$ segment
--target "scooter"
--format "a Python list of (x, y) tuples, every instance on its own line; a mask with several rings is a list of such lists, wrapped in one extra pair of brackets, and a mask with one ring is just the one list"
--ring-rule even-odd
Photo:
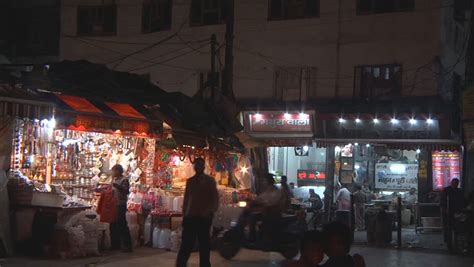
[(297, 217), (294, 215), (283, 215), (270, 224), (260, 223), (260, 227), (258, 227), (256, 235), (256, 240), (252, 240), (249, 238), (248, 229), (245, 225), (241, 225), (243, 220), (239, 220), (239, 223), (221, 234), (218, 239), (218, 251), (221, 256), (226, 259), (229, 260), (235, 257), (242, 248), (244, 248), (269, 252), (278, 252), (287, 259), (292, 259), (298, 255), (300, 239), (304, 232), (303, 231), (294, 230), (298, 228), (293, 227), (297, 221)]

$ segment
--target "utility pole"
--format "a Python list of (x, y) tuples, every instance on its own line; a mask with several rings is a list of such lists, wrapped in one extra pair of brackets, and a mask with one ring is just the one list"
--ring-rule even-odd
[(211, 70), (210, 79), (209, 83), (211, 91), (211, 98), (214, 102), (215, 99), (216, 93), (216, 52), (217, 54), (216, 48), (217, 44), (216, 35), (214, 34), (212, 34), (211, 39)]
[(341, 21), (342, 13), (342, 0), (338, 0), (337, 25), (337, 30), (336, 51), (336, 68), (335, 73), (336, 71), (335, 90), (335, 97), (339, 99), (340, 89), (340, 83), (339, 79), (340, 73), (340, 55), (341, 39), (342, 31), (341, 29), (342, 25)]
[(234, 0), (225, 0), (227, 14), (226, 19), (226, 29), (225, 38), (226, 42), (225, 57), (225, 64), (223, 82), (223, 87), (222, 89), (223, 95), (228, 97), (233, 100), (235, 100), (233, 89), (233, 51), (234, 29), (234, 6), (235, 8)]

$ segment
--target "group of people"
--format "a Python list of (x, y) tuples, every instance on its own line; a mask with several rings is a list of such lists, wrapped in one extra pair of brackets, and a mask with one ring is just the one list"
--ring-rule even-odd
[[(344, 186), (340, 186), (336, 198), (338, 205), (338, 210), (347, 211), (351, 211), (351, 202), (354, 208), (355, 226), (355, 230), (364, 230), (366, 226), (365, 225), (365, 205), (375, 199), (381, 199), (376, 194), (372, 193), (367, 185), (354, 185), (354, 192), (352, 193)], [(418, 201), (416, 188), (412, 188), (402, 197), (404, 207), (411, 210), (414, 212), (415, 205)], [(391, 201), (396, 204), (399, 196), (398, 192), (394, 192), (391, 197)]]
[[(217, 187), (215, 180), (204, 173), (205, 167), (205, 161), (201, 158), (197, 158), (194, 163), (195, 175), (187, 180), (183, 206), (183, 228), (181, 248), (178, 253), (176, 267), (186, 267), (197, 238), (199, 242), (200, 267), (211, 267), (210, 256), (210, 231), (214, 214), (217, 210), (219, 201)], [(284, 263), (289, 267), (318, 266), (324, 258), (325, 253), (329, 258), (322, 266), (338, 266), (342, 267), (349, 266), (362, 267), (366, 265), (359, 255), (350, 256), (349, 254), (352, 243), (352, 232), (348, 226), (337, 222), (326, 224), (322, 232), (316, 231), (307, 232), (301, 242), (301, 256), (299, 260)], [(126, 205), (129, 189), (128, 179), (123, 174), (123, 169), (120, 165), (116, 165), (112, 169), (114, 195), (117, 201), (117, 220), (111, 224), (111, 231), (112, 249), (118, 249), (122, 247), (125, 252), (132, 252), (132, 243), (126, 220)], [(285, 176), (282, 180), (282, 187), (278, 189), (272, 174), (266, 176), (264, 188), (252, 205), (259, 208), (264, 216), (275, 218), (290, 206), (293, 195), (291, 187), (287, 183)], [(321, 199), (314, 191), (310, 194), (317, 206), (322, 207)]]
[[(305, 234), (301, 241), (300, 250), (301, 255), (299, 260), (289, 261), (283, 264), (284, 267), (313, 267), (317, 266), (330, 267), (365, 267), (366, 265), (363, 257), (358, 254), (350, 255), (350, 251), (353, 240), (352, 230), (345, 224), (341, 222), (332, 222), (327, 224), (326, 224), (321, 232), (316, 230), (305, 233)], [(325, 263), (321, 265), (318, 265), (324, 260), (325, 254), (328, 258)]]

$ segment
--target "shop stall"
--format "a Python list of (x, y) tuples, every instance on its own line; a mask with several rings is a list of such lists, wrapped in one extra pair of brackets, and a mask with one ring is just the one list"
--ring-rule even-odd
[[(12, 208), (18, 216), (32, 219), (40, 212), (45, 215), (42, 222), (50, 231), (48, 235), (44, 235), (34, 242), (44, 247), (51, 247), (51, 243), (57, 244), (61, 239), (70, 245), (67, 239), (82, 240), (81, 245), (73, 249), (66, 245), (56, 247), (65, 251), (53, 251), (53, 255), (80, 256), (91, 251), (95, 254), (103, 238), (107, 239), (107, 225), (99, 223), (99, 218), (94, 211), (102, 191), (101, 186), (109, 187), (112, 181), (110, 170), (116, 163), (122, 165), (132, 183), (139, 183), (148, 179), (154, 175), (153, 168), (156, 140), (161, 139), (162, 125), (160, 120), (148, 117), (129, 104), (91, 101), (85, 98), (75, 96), (42, 94), (55, 108), (55, 114), (47, 119), (22, 119), (16, 121), (15, 134), (13, 145), (9, 188)], [(19, 224), (18, 233), (31, 227), (31, 224)], [(134, 227), (134, 236), (138, 237), (138, 227)], [(22, 237), (25, 242), (33, 237)], [(89, 209), (86, 214), (79, 211)], [(89, 221), (84, 218), (96, 218)], [(88, 240), (96, 242), (87, 244)]]
[[(326, 168), (325, 161), (325, 151), (313, 147), (312, 137), (314, 130), (314, 112), (270, 111), (247, 111), (242, 113), (242, 119), (245, 129), (245, 134), (239, 135), (241, 142), (249, 148), (262, 147), (266, 148), (266, 162), (269, 172), (275, 174), (278, 182), (282, 175), (287, 176), (289, 183), (299, 187), (318, 186), (317, 190), (324, 191), (320, 186), (324, 186)], [(308, 191), (307, 187), (300, 197), (304, 198), (304, 192)]]
[(178, 233), (182, 219), (182, 207), (186, 180), (194, 175), (193, 162), (198, 157), (205, 159), (206, 165), (206, 173), (215, 178), (218, 187), (220, 206), (213, 223), (214, 228), (229, 228), (232, 221), (236, 220), (240, 214), (239, 202), (254, 198), (250, 189), (253, 178), (249, 160), (245, 155), (226, 149), (219, 148), (210, 141), (205, 148), (196, 143), (178, 144), (173, 139), (158, 141), (155, 152), (155, 159), (152, 178), (143, 180), (133, 185), (129, 200), (129, 212), (136, 214), (144, 222), (143, 242), (160, 248), (159, 240), (153, 238), (155, 230), (169, 234)]
[[(15, 202), (10, 202), (8, 198), (9, 194), (6, 192), (10, 174), (13, 174), (12, 167), (12, 162), (17, 165), (21, 165), (12, 158), (12, 139), (19, 138), (15, 130), (19, 128), (19, 123), (28, 123), (31, 125), (45, 119), (50, 119), (54, 112), (54, 107), (50, 104), (46, 102), (37, 101), (34, 95), (21, 87), (8, 84), (0, 84), (0, 238), (2, 246), (0, 250), (9, 254), (13, 253), (13, 241), (16, 237), (11, 233), (10, 224), (10, 212), (8, 212), (10, 205), (15, 205)], [(15, 149), (22, 149), (20, 146)]]
[[(328, 164), (334, 166), (334, 182), (333, 186), (346, 185), (353, 193), (356, 186), (360, 186), (370, 202), (366, 205), (366, 214), (376, 214), (381, 210), (385, 210), (393, 222), (398, 220), (396, 212), (398, 208), (397, 198), (401, 196), (402, 202), (401, 222), (403, 226), (415, 225), (419, 229), (440, 229), (439, 208), (435, 207), (436, 203), (426, 204), (455, 177), (461, 179), (462, 149), (460, 141), (451, 136), (449, 117), (443, 114), (430, 115), (424, 114), (398, 115), (380, 114), (321, 114), (317, 125), (325, 125), (316, 134), (315, 140), (318, 147), (327, 147), (330, 160)], [(335, 189), (333, 196), (337, 193)]]

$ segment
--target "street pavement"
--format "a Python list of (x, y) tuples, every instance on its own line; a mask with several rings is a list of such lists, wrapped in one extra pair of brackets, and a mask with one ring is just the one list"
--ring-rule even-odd
[[(82, 259), (66, 260), (38, 260), (19, 258), (12, 258), (0, 261), (0, 267), (8, 266), (17, 267), (63, 267), (92, 267), (96, 266), (103, 267), (149, 267), (153, 266), (166, 267), (174, 267), (176, 253), (166, 252), (149, 248), (139, 248), (133, 254), (119, 253), (108, 254), (98, 257)], [(376, 267), (380, 266), (385, 267), (403, 266), (418, 267), (416, 266), (431, 267), (474, 267), (474, 258), (455, 256), (439, 252), (415, 250), (404, 250), (384, 249), (358, 246), (353, 248), (352, 253), (359, 253), (365, 257), (367, 266), (372, 267)], [(212, 253), (212, 259), (213, 267), (236, 267), (240, 266), (257, 267), (279, 267), (283, 259), (279, 254), (244, 250), (232, 261), (223, 260), (217, 253)], [(189, 267), (198, 267), (198, 254), (196, 253), (191, 257)]]

